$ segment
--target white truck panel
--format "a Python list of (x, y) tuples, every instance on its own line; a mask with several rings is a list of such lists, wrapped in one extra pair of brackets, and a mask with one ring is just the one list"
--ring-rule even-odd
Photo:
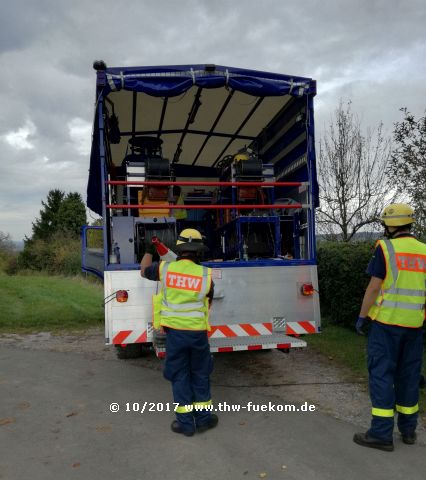
[[(317, 332), (320, 328), (320, 314), (318, 293), (308, 297), (302, 295), (300, 291), (302, 283), (312, 283), (317, 292), (318, 286), (316, 266), (306, 265), (255, 267), (232, 267), (213, 270), (215, 289), (214, 301), (210, 313), (210, 323), (213, 328), (217, 326), (230, 326), (233, 344), (239, 338), (251, 336), (240, 324), (249, 324), (255, 328), (263, 342), (267, 341), (267, 333), (288, 333), (287, 326), (291, 328), (291, 332), (296, 334)], [(160, 284), (141, 277), (138, 269), (128, 271), (105, 271), (105, 297), (112, 295), (112, 300), (105, 304), (105, 336), (107, 344), (115, 343), (152, 342), (152, 295), (157, 293)], [(119, 290), (128, 290), (128, 302), (118, 303), (114, 294)], [(224, 332), (216, 329), (212, 337), (222, 337), (220, 341), (224, 342)], [(265, 324), (272, 324), (273, 332), (266, 330)], [(308, 325), (310, 330), (306, 331), (304, 325)]]

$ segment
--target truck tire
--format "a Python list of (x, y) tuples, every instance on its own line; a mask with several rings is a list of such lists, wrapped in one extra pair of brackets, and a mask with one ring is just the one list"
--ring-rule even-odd
[(117, 357), (120, 359), (132, 359), (137, 358), (143, 355), (143, 351), (145, 351), (145, 349), (143, 349), (141, 344), (135, 343), (137, 344), (129, 344), (125, 346), (117, 345), (116, 346), (115, 344)]
[(140, 346), (140, 356), (143, 357), (149, 356), (149, 355), (153, 353), (152, 343), (141, 343)]

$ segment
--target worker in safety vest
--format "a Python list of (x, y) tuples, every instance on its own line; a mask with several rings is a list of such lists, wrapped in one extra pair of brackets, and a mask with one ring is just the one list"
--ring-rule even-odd
[(365, 293), (359, 317), (356, 326), (358, 333), (363, 334), (363, 328), (369, 317), (371, 324), (368, 339), (368, 357), (369, 387), (372, 406), (372, 420), (370, 429), (365, 433), (356, 433), (353, 439), (359, 445), (390, 451), (394, 450), (393, 437), (395, 410), (398, 414), (397, 425), (404, 443), (415, 444), (418, 412), (419, 384), (423, 350), (422, 328), (425, 318), (426, 278), (426, 245), (415, 238), (410, 232), (414, 219), (414, 210), (407, 204), (392, 204), (384, 209), (382, 216), (386, 239), (378, 241), (373, 257), (366, 272), (372, 277)]
[(210, 351), (207, 332), (210, 328), (208, 320), (209, 309), (213, 296), (213, 284), (210, 269), (199, 263), (200, 253), (208, 250), (204, 244), (200, 232), (194, 229), (185, 229), (179, 234), (175, 250), (178, 256), (176, 261), (168, 262), (152, 263), (152, 251), (145, 254), (141, 262), (141, 275), (150, 280), (161, 282), (161, 291), (153, 297), (154, 329), (163, 329), (166, 333), (166, 355), (164, 375), (172, 384), (174, 403), (178, 405), (175, 410), (177, 419), (171, 424), (172, 431), (191, 437), (195, 431), (202, 432), (217, 426), (218, 417), (211, 413), (212, 405), (210, 389), (210, 377), (213, 367), (213, 361)]

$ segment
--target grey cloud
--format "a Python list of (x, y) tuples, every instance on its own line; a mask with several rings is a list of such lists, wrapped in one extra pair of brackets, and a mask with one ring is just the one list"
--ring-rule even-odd
[[(7, 51), (15, 51), (23, 49), (29, 46), (46, 31), (50, 30), (51, 24), (50, 8), (52, 2), (41, 0), (36, 2), (29, 0), (18, 0), (14, 2), (3, 2), (1, 7), (0, 28), (0, 53)], [(53, 11), (55, 9), (53, 4)]]
[[(313, 77), (318, 80), (317, 113), (317, 133), (321, 131), (341, 97), (353, 100), (353, 105), (367, 125), (375, 126), (382, 119), (389, 132), (400, 116), (399, 107), (406, 106), (417, 115), (424, 110), (426, 66), (424, 61), (426, 12), (425, 0), (383, 0), (286, 2), (281, 0), (252, 1), (198, 0), (116, 1), (17, 0), (3, 5), (0, 23), (0, 61), (2, 65), (2, 86), (0, 90), (0, 204), (4, 213), (11, 208), (18, 212), (15, 221), (0, 215), (0, 229), (8, 231), (17, 239), (30, 231), (31, 223), (49, 189), (56, 187), (85, 194), (89, 156), (82, 155), (67, 127), (74, 118), (91, 124), (95, 97), (95, 76), (91, 66), (94, 59), (103, 58), (109, 66), (212, 63)], [(6, 144), (1, 138), (6, 132), (15, 131), (25, 124), (27, 118), (34, 123), (37, 132), (32, 136), (33, 150), (19, 151)]]

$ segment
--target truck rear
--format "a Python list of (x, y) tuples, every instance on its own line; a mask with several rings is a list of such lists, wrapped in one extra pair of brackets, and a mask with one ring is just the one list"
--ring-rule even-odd
[[(278, 348), (284, 350), (307, 345), (300, 336), (320, 332), (320, 320), (315, 243), (315, 209), (318, 203), (314, 139), (313, 99), (316, 93), (316, 83), (313, 79), (213, 65), (194, 65), (153, 67), (109, 68), (102, 62), (96, 62), (96, 101), (87, 198), (87, 206), (102, 217), (103, 250), (91, 248), (87, 243), (91, 227), (85, 227), (83, 234), (83, 269), (103, 277), (105, 289), (105, 343), (115, 345), (121, 357), (135, 356), (153, 343), (152, 314), (152, 295), (158, 291), (159, 284), (140, 277), (139, 265), (147, 242), (156, 235), (172, 250), (179, 232), (185, 228), (196, 228), (205, 236), (209, 249), (202, 262), (212, 269), (216, 292), (210, 315), (210, 345), (213, 352)], [(165, 354), (161, 346), (156, 346), (157, 355)]]

